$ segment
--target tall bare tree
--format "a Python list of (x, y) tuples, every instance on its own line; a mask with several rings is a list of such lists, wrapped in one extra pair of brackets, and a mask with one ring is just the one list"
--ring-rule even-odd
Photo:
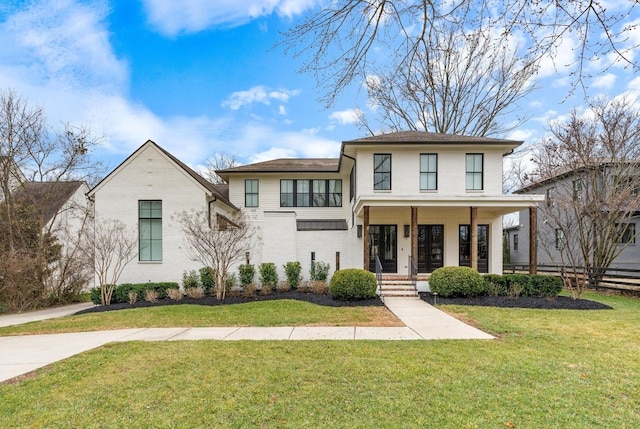
[[(86, 180), (99, 172), (99, 165), (90, 161), (89, 152), (97, 142), (86, 128), (63, 124), (62, 129), (58, 131), (48, 128), (42, 108), (32, 106), (12, 90), (0, 90), (0, 224), (2, 231), (0, 238), (0, 258), (4, 261), (22, 261), (18, 264), (3, 264), (0, 268), (0, 289), (10, 292), (1, 299), (18, 302), (25, 298), (19, 309), (30, 308), (47, 304), (49, 297), (60, 298), (59, 289), (50, 290), (50, 284), (68, 285), (77, 283), (53, 281), (52, 276), (60, 273), (53, 265), (70, 253), (62, 250), (63, 242), (55, 236), (62, 235), (61, 224), (57, 220), (58, 213), (49, 213), (69, 180)], [(88, 214), (85, 207), (83, 217)], [(14, 269), (22, 265), (20, 271)], [(71, 248), (78, 242), (72, 242)]]
[(573, 275), (572, 284), (578, 297), (582, 294), (581, 279), (588, 279), (591, 285), (597, 285), (616, 257), (634, 240), (638, 232), (630, 226), (631, 220), (640, 214), (640, 110), (631, 100), (622, 98), (611, 100), (601, 99), (596, 101), (588, 112), (581, 114), (574, 110), (566, 121), (551, 125), (551, 136), (534, 156), (536, 167), (532, 180), (544, 184), (547, 190), (547, 201), (541, 209), (541, 217), (545, 224), (539, 228), (541, 246), (551, 255), (559, 254), (561, 264)]
[(410, 69), (417, 58), (429, 49), (429, 41), (439, 29), (442, 22), (454, 24), (461, 28), (474, 28), (494, 31), (495, 37), (509, 37), (514, 34), (526, 41), (528, 53), (534, 58), (546, 56), (554, 58), (558, 47), (565, 36), (575, 38), (577, 42), (576, 62), (568, 65), (574, 73), (576, 84), (589, 74), (584, 66), (589, 60), (606, 59), (604, 70), (615, 62), (622, 61), (637, 69), (638, 65), (632, 51), (638, 45), (630, 35), (638, 24), (629, 18), (638, 8), (637, 0), (620, 0), (614, 4), (601, 0), (456, 0), (442, 2), (423, 0), (338, 0), (324, 3), (322, 7), (310, 11), (302, 23), (293, 27), (285, 34), (281, 44), (303, 60), (302, 71), (313, 73), (317, 81), (325, 90), (324, 102), (330, 106), (341, 92), (355, 80), (364, 81), (370, 71), (384, 63), (391, 69)]
[(506, 39), (495, 39), (489, 31), (479, 29), (464, 33), (454, 26), (440, 24), (441, 30), (433, 33), (425, 42), (425, 51), (416, 53), (410, 63), (402, 64), (400, 68), (369, 76), (366, 81), (370, 104), (374, 106), (375, 122), (373, 126), (363, 112), (360, 116), (360, 124), (373, 135), (378, 130), (391, 131), (414, 130), (475, 136), (501, 135), (517, 127), (524, 118), (505, 125), (505, 121), (498, 121), (501, 117), (519, 111), (517, 103), (535, 88), (532, 80), (537, 68), (534, 62), (519, 58), (514, 45)]
[(216, 170), (222, 170), (238, 166), (239, 162), (236, 156), (234, 155), (223, 152), (218, 152), (220, 153), (215, 153), (212, 157), (207, 160), (207, 171), (205, 175), (207, 179), (212, 183), (217, 184), (224, 184), (225, 182), (221, 177), (216, 174)]
[(217, 299), (221, 300), (225, 298), (226, 293), (225, 282), (230, 269), (235, 264), (243, 260), (245, 253), (251, 249), (252, 230), (241, 215), (232, 220), (216, 214), (216, 220), (209, 219), (207, 213), (203, 211), (198, 212), (194, 211), (189, 212), (183, 211), (176, 216), (182, 225), (190, 256), (207, 267), (212, 267), (216, 273), (216, 283), (215, 287)]

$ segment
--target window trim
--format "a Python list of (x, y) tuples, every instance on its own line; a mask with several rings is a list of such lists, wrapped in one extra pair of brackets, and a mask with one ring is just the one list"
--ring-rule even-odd
[(622, 223), (616, 223), (615, 227), (618, 232), (616, 237), (618, 245), (636, 245), (636, 237), (637, 235), (635, 222), (624, 222)]
[[(392, 191), (392, 153), (373, 153), (373, 191)], [(377, 171), (376, 162), (377, 157), (388, 157), (389, 165), (388, 171)], [(376, 175), (388, 175), (388, 188), (384, 187), (378, 187), (376, 180)], [(386, 163), (384, 161), (378, 165), (381, 167)], [(384, 179), (378, 183), (385, 184), (386, 182)]]
[[(419, 159), (420, 167), (420, 171), (419, 186), (421, 191), (438, 191), (438, 153), (421, 153)], [(423, 180), (422, 182), (423, 175), (427, 175), (426, 177), (430, 177), (429, 175), (434, 175), (435, 179), (435, 187), (431, 188), (427, 187), (423, 188), (422, 186)], [(423, 171), (423, 157), (435, 157), (435, 171), (430, 171), (428, 167), (430, 161), (427, 161), (427, 169)], [(427, 181), (428, 184), (428, 178)]]
[[(162, 200), (138, 200), (138, 261), (146, 263), (149, 262), (163, 262), (163, 249), (162, 218), (163, 220), (162, 211)], [(153, 233), (152, 222), (149, 222), (149, 232), (150, 238), (146, 239), (142, 239), (142, 227), (143, 221), (151, 221), (155, 219), (160, 219), (160, 238), (153, 238)], [(142, 203), (157, 203), (160, 202), (160, 217), (153, 217), (153, 206), (151, 205), (149, 209), (149, 217), (142, 217)], [(142, 259), (143, 242), (148, 242), (149, 246), (149, 259)], [(152, 245), (154, 241), (160, 241), (160, 255), (155, 257), (152, 251), (153, 247)]]
[(561, 251), (566, 247), (566, 236), (565, 236), (563, 228), (556, 228), (555, 231), (555, 248)]
[[(245, 179), (245, 207), (250, 208), (255, 208), (259, 207), (259, 179)], [(253, 183), (255, 182), (256, 187), (255, 192), (248, 192), (247, 187), (248, 183)], [(250, 196), (254, 196), (255, 194), (256, 200), (255, 205), (251, 204), (252, 205), (248, 204), (248, 197)]]
[[(466, 153), (465, 158), (465, 191), (480, 191), (484, 190), (484, 153)], [(481, 161), (480, 171), (470, 170), (469, 167), (469, 159), (470, 155), (474, 157), (479, 156)], [(469, 189), (467, 186), (467, 179), (471, 173), (472, 174), (474, 187)], [(480, 187), (478, 188), (475, 187), (475, 179), (477, 174), (481, 175), (480, 176)], [(473, 163), (475, 167), (475, 157)]]
[[(583, 187), (583, 183), (582, 179), (576, 179), (572, 181), (572, 199), (574, 202), (581, 201), (582, 199)], [(578, 185), (579, 183), (579, 186), (575, 186)]]

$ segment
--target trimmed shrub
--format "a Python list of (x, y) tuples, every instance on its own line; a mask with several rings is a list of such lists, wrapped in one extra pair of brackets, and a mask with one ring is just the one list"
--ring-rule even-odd
[(525, 292), (526, 296), (541, 297), (549, 298), (558, 296), (558, 294), (562, 291), (563, 285), (562, 278), (548, 275), (541, 275), (537, 274), (535, 275), (530, 275), (528, 281), (529, 279)]
[[(150, 282), (148, 283), (132, 284), (124, 283), (115, 287), (112, 299), (112, 303), (125, 303), (130, 302), (129, 292), (135, 292), (137, 295), (137, 300), (141, 301), (145, 299), (145, 294), (147, 290), (154, 290), (157, 294), (157, 299), (163, 299), (167, 297), (167, 289), (180, 287), (177, 282), (164, 282), (154, 283)], [(100, 292), (98, 288), (98, 301)]]
[(100, 305), (101, 303), (101, 291), (100, 287), (95, 287), (90, 290), (90, 299), (92, 303), (96, 305)]
[(238, 269), (240, 282), (243, 288), (246, 288), (249, 284), (253, 283), (255, 275), (255, 269), (254, 265), (250, 264), (241, 264)]
[(485, 285), (485, 293), (490, 296), (503, 296), (507, 295), (508, 288), (506, 279), (502, 275), (494, 274), (484, 274), (483, 278)]
[(199, 269), (200, 282), (204, 290), (207, 295), (211, 293), (215, 290), (216, 273), (214, 268), (210, 267), (203, 267)]
[(297, 289), (298, 286), (301, 280), (301, 270), (302, 268), (300, 262), (288, 262), (283, 266), (289, 285), (292, 289)]
[(481, 275), (475, 270), (468, 267), (449, 266), (439, 268), (433, 271), (429, 279), (429, 286), (431, 291), (443, 297), (472, 297), (482, 295), (485, 291), (485, 284)]
[(373, 298), (376, 296), (377, 282), (374, 274), (368, 271), (360, 269), (344, 269), (335, 272), (331, 280), (329, 287), (329, 292), (332, 298), (340, 300), (356, 300)]
[(311, 263), (310, 274), (310, 280), (315, 281), (320, 281), (327, 282), (328, 275), (330, 268), (330, 264), (319, 261), (315, 261)]
[(278, 278), (276, 266), (274, 263), (269, 262), (265, 262), (260, 264), (259, 268), (260, 282), (262, 286), (269, 286), (274, 287), (278, 282)]
[(229, 274), (228, 273), (225, 279), (225, 287), (226, 291), (230, 291), (231, 290), (236, 286), (237, 282), (237, 277), (234, 272)]

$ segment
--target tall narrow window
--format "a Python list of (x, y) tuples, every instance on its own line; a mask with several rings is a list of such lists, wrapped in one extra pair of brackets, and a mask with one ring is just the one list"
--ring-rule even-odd
[(573, 181), (573, 201), (580, 201), (582, 198), (582, 194), (583, 184), (581, 179), (578, 179)]
[(325, 180), (313, 180), (313, 207), (324, 207), (327, 205), (326, 192), (326, 184), (327, 184)]
[(342, 180), (328, 180), (328, 187), (329, 185), (328, 194), (328, 207), (342, 207)]
[(259, 207), (259, 183), (258, 179), (245, 179), (245, 207)]
[(513, 250), (518, 252), (519, 242), (518, 234), (514, 234), (513, 239)]
[(560, 228), (559, 228), (555, 230), (555, 247), (560, 250), (564, 249), (565, 245), (565, 237), (564, 230)]
[(420, 190), (437, 190), (437, 154), (420, 154)]
[(391, 190), (391, 154), (374, 154), (374, 190)]
[(311, 191), (310, 180), (297, 180), (296, 183), (297, 196), (296, 197), (296, 207), (311, 207)]
[(554, 205), (555, 188), (553, 187), (552, 187), (546, 190), (546, 199), (545, 197), (547, 207), (553, 207)]
[(281, 204), (280, 202), (281, 207), (294, 207), (294, 180), (281, 180)]
[(483, 154), (466, 154), (466, 190), (483, 190)]
[(162, 261), (162, 200), (139, 200), (139, 261)]
[(354, 165), (351, 170), (350, 175), (349, 181), (350, 189), (350, 200), (348, 201), (352, 201), (355, 197), (356, 193), (356, 166)]

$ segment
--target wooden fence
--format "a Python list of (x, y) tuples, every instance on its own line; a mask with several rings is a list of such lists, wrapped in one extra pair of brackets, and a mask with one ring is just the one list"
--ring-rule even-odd
[[(640, 270), (632, 269), (614, 268), (610, 268), (605, 271), (603, 279), (597, 285), (592, 287), (587, 284), (587, 287), (597, 290), (601, 289), (606, 290), (611, 290), (640, 295)], [(547, 274), (560, 276), (562, 272), (562, 267), (558, 265), (537, 265), (537, 271), (541, 274)], [(516, 273), (529, 273), (529, 265), (513, 264), (508, 264), (503, 267), (503, 274)], [(582, 272), (583, 267), (576, 267), (577, 271)]]

